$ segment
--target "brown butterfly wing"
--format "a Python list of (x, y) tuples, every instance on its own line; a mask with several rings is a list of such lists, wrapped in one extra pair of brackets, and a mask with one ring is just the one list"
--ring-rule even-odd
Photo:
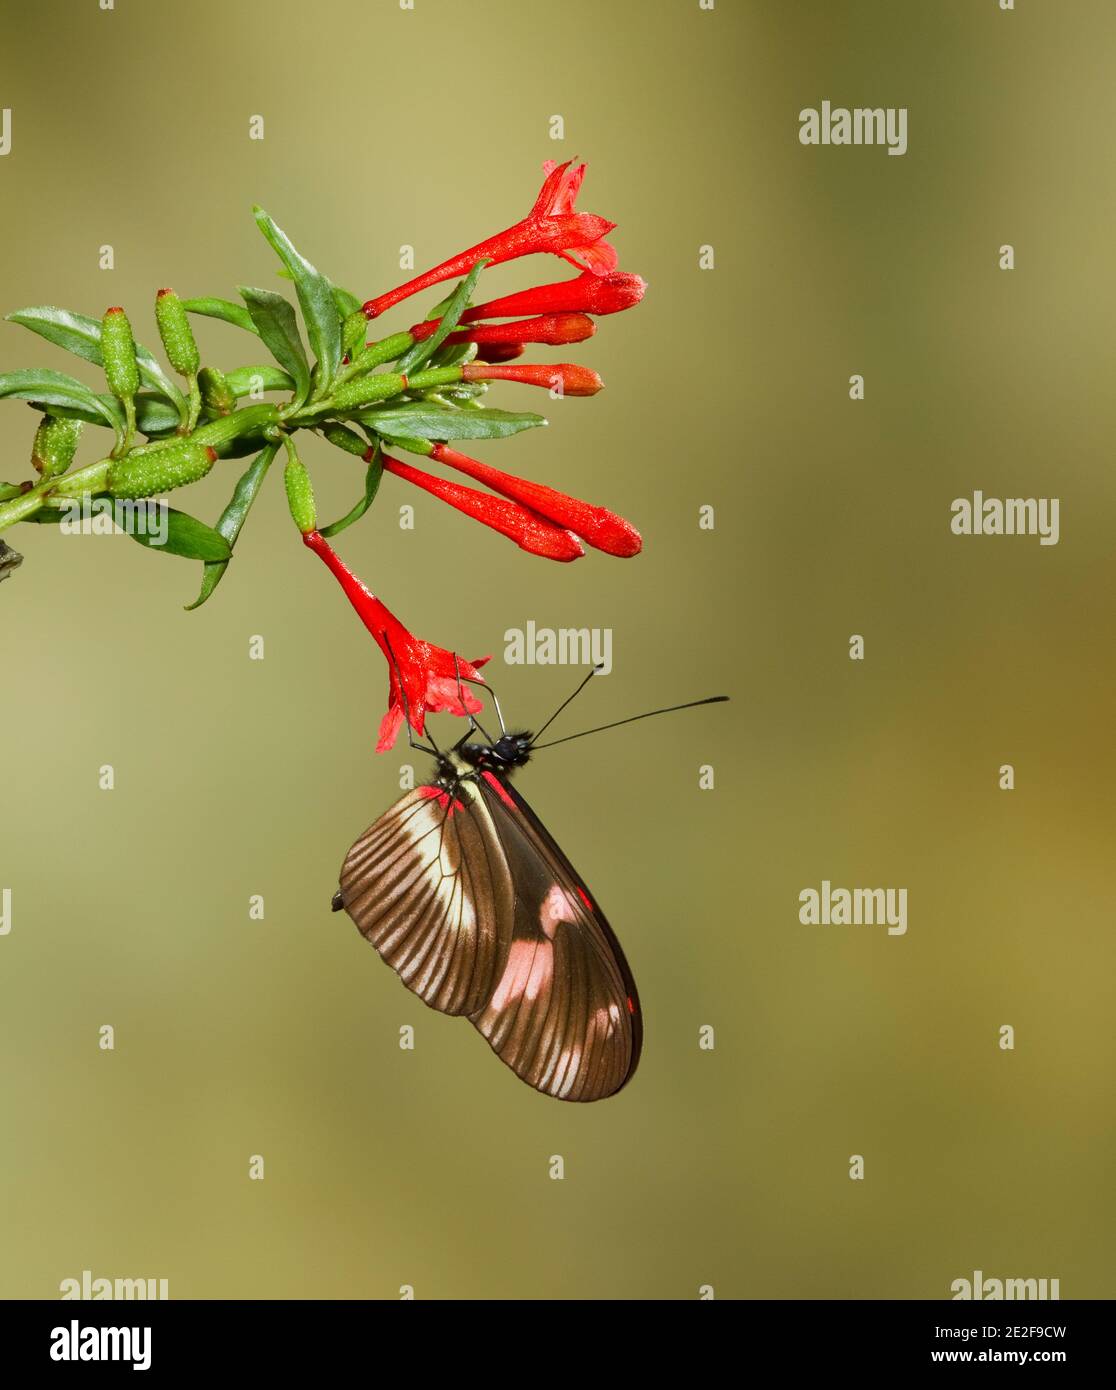
[(472, 783), (462, 783), (455, 800), (435, 786), (419, 786), (400, 799), (355, 842), (343, 863), (340, 881), (341, 903), (363, 934), (408, 987), (432, 1007), (448, 1014), (473, 1014), (489, 1000), (504, 968), (512, 919), (513, 888), (508, 866)]
[(477, 783), (514, 886), (510, 940), (497, 981), (487, 1000), (469, 1017), (497, 1054), (523, 1080), (545, 1094), (569, 1101), (594, 1101), (616, 1093), (632, 1076), (638, 1063), (642, 1042), (642, 1017), (635, 983), (617, 939), (564, 853), (507, 779), (485, 772)]

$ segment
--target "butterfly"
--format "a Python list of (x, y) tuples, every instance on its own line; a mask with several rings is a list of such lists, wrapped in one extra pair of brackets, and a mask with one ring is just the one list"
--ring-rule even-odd
[[(464, 736), (449, 750), (417, 743), (406, 724), (412, 745), (435, 756), (433, 777), (406, 793), (357, 839), (344, 860), (332, 909), (344, 910), (408, 988), (438, 1012), (466, 1017), (521, 1080), (544, 1094), (567, 1101), (592, 1102), (615, 1094), (632, 1078), (640, 1058), (644, 1025), (637, 988), (620, 943), (583, 879), (509, 778), (538, 750), (569, 739), (538, 745), (538, 738), (600, 668), (595, 668), (537, 733), (507, 731), (494, 695), (501, 733), (494, 741), (472, 715)], [(725, 700), (722, 695), (671, 709)]]

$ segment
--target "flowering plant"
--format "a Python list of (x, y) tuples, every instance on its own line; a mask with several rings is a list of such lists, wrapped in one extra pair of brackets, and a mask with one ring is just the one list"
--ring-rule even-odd
[[(0, 482), (0, 534), (17, 524), (58, 524), (92, 502), (132, 506), (198, 481), (224, 459), (255, 455), (214, 526), (172, 507), (157, 537), (147, 527), (125, 528), (141, 544), (203, 563), (196, 609), (210, 598), (230, 564), (241, 529), (280, 448), (289, 510), (307, 546), (329, 566), (389, 662), (389, 704), (377, 747), (390, 748), (405, 717), (421, 735), (427, 711), (475, 712), (481, 705), (461, 682), (480, 681), (481, 660), (470, 662), (414, 636), (343, 564), (328, 542), (370, 510), (385, 473), (437, 497), (537, 556), (567, 562), (584, 556), (584, 543), (613, 556), (632, 557), (642, 546), (638, 530), (612, 511), (492, 467), (453, 447), (465, 440), (502, 439), (547, 422), (540, 414), (492, 409), (483, 399), (491, 383), (508, 380), (548, 388), (553, 395), (593, 396), (603, 385), (597, 373), (579, 363), (520, 363), (526, 344), (564, 345), (584, 341), (596, 331), (593, 318), (630, 308), (646, 289), (640, 276), (617, 271), (617, 252), (605, 238), (616, 224), (574, 208), (586, 166), (546, 162), (542, 190), (525, 218), (398, 287), (363, 302), (316, 269), (260, 207), (255, 218), (294, 286), (306, 339), (291, 301), (270, 290), (241, 286), (242, 305), (220, 298), (181, 299), (169, 288), (157, 293), (154, 317), (167, 360), (185, 387), (136, 339), (123, 307), (111, 307), (100, 321), (49, 305), (23, 309), (6, 317), (105, 370), (106, 393), (54, 370), (32, 369), (0, 374), (0, 395), (26, 400), (40, 413), (30, 459), (36, 476), (22, 482)], [(365, 464), (362, 494), (345, 517), (320, 525), (310, 476), (295, 443), (299, 431), (313, 434)], [(555, 254), (579, 268), (575, 276), (476, 304), (471, 301), (485, 267), (538, 253)], [(201, 363), (189, 316), (216, 318), (256, 336), (277, 364), (220, 369)], [(368, 340), (369, 323), (413, 295), (451, 279), (460, 279), (450, 294), (406, 330)], [(106, 454), (83, 467), (71, 468), (86, 424), (109, 428), (115, 441)], [(432, 460), (483, 485), (483, 492), (395, 458), (390, 448)], [(0, 535), (0, 581), (20, 560)]]

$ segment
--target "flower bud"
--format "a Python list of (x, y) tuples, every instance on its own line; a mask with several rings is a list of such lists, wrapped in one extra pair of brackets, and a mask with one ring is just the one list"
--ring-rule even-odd
[(106, 377), (111, 393), (121, 401), (131, 400), (138, 389), (139, 382), (134, 339), (129, 321), (123, 309), (117, 306), (108, 308), (102, 320), (101, 350)]
[(199, 354), (187, 313), (173, 289), (165, 288), (158, 291), (155, 306), (155, 313), (158, 329), (168, 360), (174, 369), (185, 377), (193, 377), (198, 371), (200, 360)]
[(199, 480), (209, 472), (218, 455), (213, 448), (190, 440), (181, 440), (156, 447), (147, 452), (114, 460), (109, 469), (106, 480), (108, 491), (118, 497), (138, 499), (155, 495)]
[(209, 410), (225, 416), (236, 407), (236, 398), (223, 373), (216, 368), (204, 367), (198, 374), (198, 383), (204, 405)]
[[(450, 345), (471, 342), (479, 345), (536, 343), (563, 344), (582, 341), (596, 333), (596, 325), (585, 313), (559, 313), (498, 324), (487, 323), (473, 324), (451, 332), (445, 340)], [(412, 328), (413, 337), (420, 341), (430, 337), (438, 325), (434, 320)]]
[(554, 523), (537, 512), (516, 502), (468, 488), (422, 471), (393, 457), (383, 455), (384, 470), (409, 482), (513, 540), (525, 551), (561, 562), (568, 562), (582, 557), (585, 553), (577, 538), (562, 526)]
[(343, 354), (352, 362), (363, 348), (368, 326), (368, 322), (363, 313), (358, 310), (348, 316), (344, 321), (342, 331)]
[(290, 514), (300, 532), (305, 535), (315, 531), (317, 526), (315, 501), (312, 484), (307, 469), (289, 445), (288, 458), (284, 474), (284, 481)]
[(32, 452), (32, 465), (45, 478), (55, 477), (65, 473), (73, 459), (82, 429), (82, 421), (44, 415), (35, 434)]
[(647, 285), (640, 275), (622, 272), (600, 275), (586, 269), (581, 275), (570, 280), (535, 287), (493, 300), (469, 309), (461, 316), (461, 323), (469, 323), (484, 319), (572, 311), (579, 311), (600, 315), (615, 313), (631, 307), (643, 298)]
[(407, 376), (397, 373), (380, 373), (371, 376), (355, 378), (341, 385), (333, 395), (331, 404), (335, 410), (342, 411), (356, 409), (396, 395), (406, 390), (408, 385)]
[(326, 440), (335, 446), (354, 455), (364, 458), (370, 453), (370, 447), (366, 441), (349, 428), (337, 422), (333, 422), (325, 426), (322, 431)]
[(565, 396), (593, 396), (602, 389), (603, 383), (599, 375), (591, 369), (578, 364), (561, 363), (553, 364), (505, 364), (474, 363), (463, 366), (462, 377), (465, 382), (505, 380), (559, 390)]
[(374, 367), (399, 358), (412, 346), (415, 340), (414, 336), (408, 332), (401, 332), (377, 341), (366, 344), (355, 360), (355, 369), (359, 372), (369, 371)]
[(606, 509), (559, 492), (546, 486), (510, 475), (461, 453), (444, 443), (436, 443), (423, 451), (438, 461), (454, 468), (508, 498), (538, 517), (567, 530), (596, 548), (615, 556), (629, 558), (639, 553), (643, 545), (639, 532), (625, 519)]

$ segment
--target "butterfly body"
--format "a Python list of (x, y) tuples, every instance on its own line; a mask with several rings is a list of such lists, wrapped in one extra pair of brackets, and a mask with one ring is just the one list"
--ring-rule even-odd
[(531, 758), (532, 736), (529, 732), (505, 733), (493, 743), (464, 743), (439, 755), (437, 766), (437, 775), (440, 782), (448, 783), (474, 776), (486, 769), (507, 777), (514, 769), (525, 765)]
[(343, 907), (407, 987), (438, 1011), (467, 1016), (501, 1059), (532, 1087), (559, 1100), (592, 1101), (614, 1094), (630, 1079), (639, 1061), (643, 1021), (635, 984), (618, 941), (582, 879), (508, 777), (531, 758), (532, 735), (506, 733), (493, 743), (462, 743), (438, 755), (432, 779), (404, 795), (357, 840), (343, 863), (335, 908)]

